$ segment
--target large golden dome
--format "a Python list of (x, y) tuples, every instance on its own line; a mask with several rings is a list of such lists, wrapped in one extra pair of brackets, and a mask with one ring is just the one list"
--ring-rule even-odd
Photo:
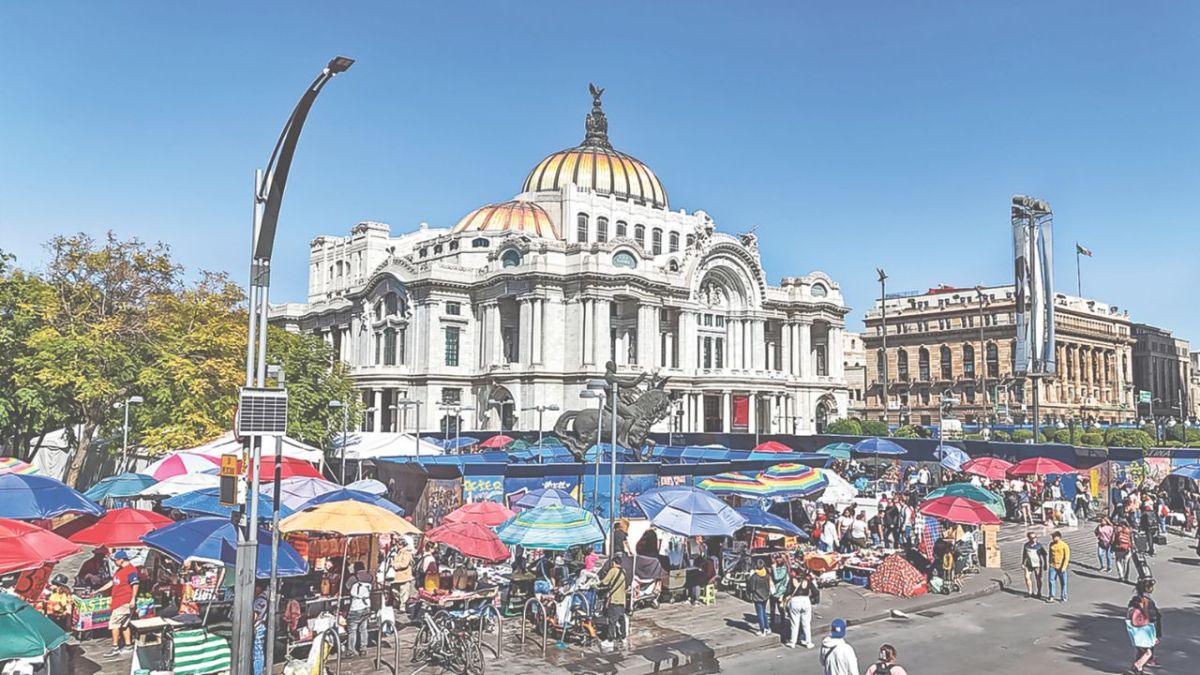
[(593, 98), (593, 108), (586, 120), (586, 137), (580, 145), (551, 154), (536, 165), (524, 181), (523, 192), (556, 191), (568, 183), (603, 194), (610, 194), (664, 209), (668, 208), (667, 193), (654, 172), (642, 162), (631, 156), (614, 149), (608, 139), (606, 118), (601, 108), (600, 99), (603, 90), (589, 85)]
[(521, 232), (535, 236), (556, 239), (561, 239), (558, 231), (546, 211), (534, 203), (515, 200), (501, 203), (485, 205), (476, 209), (461, 219), (452, 229), (453, 233), (476, 231), (498, 231)]

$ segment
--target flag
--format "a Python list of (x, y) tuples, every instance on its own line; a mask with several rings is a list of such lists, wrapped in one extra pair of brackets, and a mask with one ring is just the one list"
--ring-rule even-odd
[(1093, 252), (1089, 249), (1082, 246), (1077, 243), (1076, 248), (1077, 254), (1089, 257), (1093, 257)]

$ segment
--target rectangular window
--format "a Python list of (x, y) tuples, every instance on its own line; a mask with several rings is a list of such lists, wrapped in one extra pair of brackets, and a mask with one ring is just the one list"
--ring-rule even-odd
[(715, 327), (725, 327), (725, 318), (720, 315), (715, 315)]
[(459, 366), (460, 333), (460, 329), (456, 327), (450, 327), (445, 329), (445, 366)]
[(724, 338), (715, 338), (715, 367), (719, 369), (724, 367), (723, 359), (724, 353)]
[(461, 403), (462, 393), (461, 388), (443, 388), (442, 391), (441, 403), (451, 405), (457, 405)]
[(708, 369), (712, 368), (713, 359), (712, 348), (712, 338), (707, 337), (703, 339), (703, 368)]
[(406, 331), (405, 329), (399, 329), (397, 336), (398, 336), (397, 349), (398, 355), (397, 362), (402, 365), (406, 363), (406, 354), (405, 347), (406, 343), (405, 339)]
[(445, 305), (445, 314), (453, 316), (457, 316), (461, 315), (461, 303), (457, 302), (447, 302)]
[(713, 326), (714, 315), (710, 314), (704, 314), (704, 326)]
[(394, 329), (387, 329), (384, 333), (384, 365), (391, 366), (396, 365), (396, 333)]
[(373, 360), (375, 365), (379, 365), (382, 361), (382, 337), (380, 333), (374, 333), (374, 358)]

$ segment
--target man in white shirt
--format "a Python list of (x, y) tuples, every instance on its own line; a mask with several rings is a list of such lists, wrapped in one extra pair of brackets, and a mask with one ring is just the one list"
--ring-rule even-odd
[(921, 466), (917, 475), (917, 482), (923, 489), (928, 487), (930, 479), (930, 472), (925, 466)]
[(824, 675), (859, 675), (857, 656), (852, 646), (845, 640), (847, 625), (845, 621), (839, 618), (832, 621), (830, 634), (823, 639), (819, 653), (819, 661), (823, 668)]

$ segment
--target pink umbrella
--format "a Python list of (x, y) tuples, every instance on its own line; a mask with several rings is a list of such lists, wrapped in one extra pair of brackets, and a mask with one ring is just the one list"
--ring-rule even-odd
[(219, 467), (219, 460), (206, 455), (183, 451), (177, 451), (153, 463), (139, 473), (152, 476), (156, 480), (161, 481), (171, 477), (185, 474), (210, 472)]
[(1013, 476), (1037, 475), (1042, 476), (1048, 475), (1073, 474), (1077, 473), (1076, 469), (1060, 461), (1045, 457), (1033, 457), (1022, 461), (1010, 468), (1008, 473)]
[(980, 457), (969, 461), (963, 464), (961, 469), (964, 473), (981, 476), (990, 480), (1001, 480), (1005, 478), (1008, 470), (1014, 465), (1004, 460), (993, 457)]
[(777, 441), (770, 441), (764, 442), (752, 448), (754, 452), (787, 453), (791, 453), (795, 451), (793, 449)]
[(921, 503), (918, 510), (923, 514), (943, 519), (954, 523), (974, 525), (991, 524), (1001, 524), (1000, 518), (985, 506), (979, 502), (962, 497), (950, 496), (943, 496)]
[(502, 448), (513, 442), (513, 438), (503, 434), (498, 434), (487, 439), (478, 445), (483, 448), (496, 449)]
[(462, 522), (473, 523), (489, 527), (496, 527), (511, 518), (516, 513), (498, 502), (482, 501), (467, 504), (446, 515), (443, 520), (447, 522)]

